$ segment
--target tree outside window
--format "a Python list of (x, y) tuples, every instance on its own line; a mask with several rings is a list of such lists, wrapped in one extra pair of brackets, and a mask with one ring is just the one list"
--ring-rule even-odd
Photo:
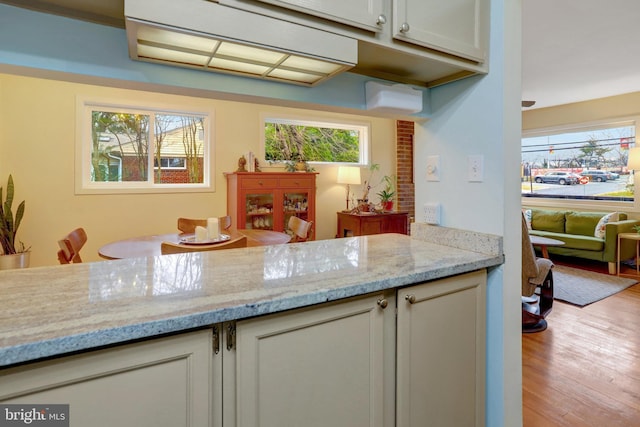
[(265, 158), (268, 162), (281, 162), (302, 160), (309, 162), (344, 163), (357, 163), (366, 164), (366, 160), (368, 141), (368, 126), (310, 121), (267, 118), (264, 122)]
[(126, 183), (133, 182), (155, 184), (204, 184), (205, 148), (205, 116), (144, 112), (111, 111), (106, 109), (91, 109), (91, 182), (97, 183), (114, 182)]

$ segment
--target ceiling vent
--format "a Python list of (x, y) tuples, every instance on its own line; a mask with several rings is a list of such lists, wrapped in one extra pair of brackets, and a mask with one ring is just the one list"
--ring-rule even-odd
[(357, 41), (351, 38), (260, 15), (231, 8), (204, 0), (125, 0), (125, 15), (129, 52), (132, 59), (216, 72), (221, 72), (288, 83), (313, 86), (353, 67), (357, 62)]

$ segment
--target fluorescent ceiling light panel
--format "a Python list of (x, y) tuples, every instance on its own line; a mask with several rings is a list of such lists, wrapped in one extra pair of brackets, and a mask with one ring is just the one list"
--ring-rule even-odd
[(194, 54), (168, 49), (160, 48), (152, 46), (138, 45), (138, 54), (141, 58), (156, 59), (163, 62), (178, 63), (186, 64), (203, 67), (208, 63), (210, 58), (206, 56)]
[(311, 86), (349, 69), (357, 63), (357, 41), (347, 37), (239, 10), (202, 0), (125, 0), (126, 25), (131, 59), (188, 67), (217, 72), (223, 72)]

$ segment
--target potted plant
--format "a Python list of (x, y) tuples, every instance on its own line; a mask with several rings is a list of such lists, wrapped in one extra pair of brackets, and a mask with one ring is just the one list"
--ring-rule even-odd
[(289, 172), (313, 172), (314, 170), (307, 162), (304, 158), (302, 154), (297, 154), (292, 157), (296, 158), (285, 162), (285, 169)]
[(383, 177), (383, 181), (385, 185), (384, 189), (378, 192), (377, 194), (380, 198), (380, 202), (384, 211), (391, 211), (393, 208), (393, 199), (396, 193), (395, 190), (395, 181), (394, 177), (388, 175)]
[(0, 270), (5, 269), (28, 267), (29, 262), (30, 248), (26, 247), (23, 242), (16, 243), (16, 234), (21, 223), (25, 209), (25, 201), (22, 201), (17, 207), (15, 214), (12, 210), (14, 195), (14, 182), (11, 174), (9, 176), (6, 191), (6, 198), (3, 198), (3, 188), (0, 186), (0, 244), (2, 248), (2, 254), (0, 254)]

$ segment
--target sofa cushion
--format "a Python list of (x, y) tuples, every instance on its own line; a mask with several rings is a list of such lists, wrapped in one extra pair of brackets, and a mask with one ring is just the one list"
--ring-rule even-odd
[(619, 212), (613, 212), (606, 215), (601, 218), (597, 224), (594, 233), (594, 237), (603, 238), (605, 237), (606, 224), (610, 222), (614, 222), (619, 221)]
[[(565, 232), (565, 211), (557, 211), (533, 209), (532, 212), (532, 229), (537, 230), (561, 233)], [(593, 235), (593, 228), (590, 234)]]
[(532, 210), (530, 209), (522, 208), (522, 212), (524, 216), (525, 220), (528, 230), (531, 230), (532, 228)]
[[(565, 229), (568, 234), (574, 234), (595, 237), (596, 226), (605, 214), (596, 212), (582, 212), (566, 211), (565, 216), (566, 222)], [(604, 233), (602, 237), (604, 237)]]

